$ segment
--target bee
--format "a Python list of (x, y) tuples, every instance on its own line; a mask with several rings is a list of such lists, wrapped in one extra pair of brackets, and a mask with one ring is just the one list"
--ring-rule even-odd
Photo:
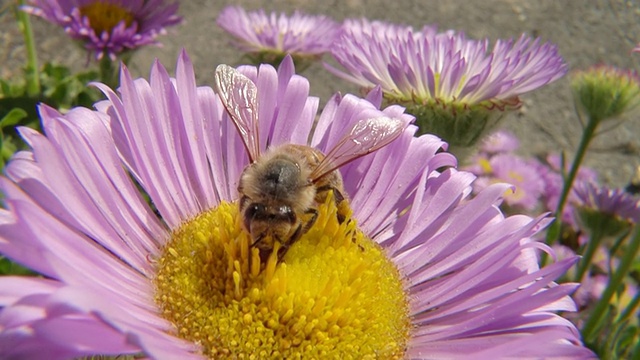
[[(229, 65), (219, 65), (216, 70), (215, 79), (218, 94), (241, 138), (251, 163), (241, 173), (238, 186), (239, 206), (243, 226), (253, 240), (251, 246), (259, 249), (261, 260), (266, 260), (273, 251), (276, 241), (280, 244), (277, 256), (280, 262), (289, 248), (314, 225), (318, 215), (317, 206), (325, 202), (331, 190), (337, 205), (347, 200), (341, 175), (338, 168), (356, 159), (379, 149), (392, 142), (403, 132), (407, 125), (403, 120), (386, 117), (374, 118), (359, 121), (326, 155), (320, 151), (309, 146), (294, 144), (284, 144), (271, 147), (263, 154), (260, 147), (257, 88), (251, 80)], [(338, 215), (338, 221), (343, 222), (345, 217)]]

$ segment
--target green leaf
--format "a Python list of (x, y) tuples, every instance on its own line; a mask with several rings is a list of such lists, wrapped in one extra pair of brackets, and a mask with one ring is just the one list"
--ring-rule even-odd
[(5, 257), (0, 255), (0, 275), (27, 275), (34, 276), (38, 274), (33, 271), (14, 262)]
[(24, 81), (14, 83), (0, 78), (0, 98), (11, 97), (17, 97), (24, 96), (26, 92), (26, 89)]
[(8, 136), (4, 134), (3, 135), (2, 144), (0, 148), (0, 158), (4, 162), (11, 158), (12, 155), (18, 150), (18, 146), (16, 145), (15, 140), (12, 136)]
[(28, 113), (24, 109), (20, 108), (12, 108), (0, 121), (0, 128), (11, 127), (9, 126), (14, 126), (20, 122), (20, 121), (28, 116)]

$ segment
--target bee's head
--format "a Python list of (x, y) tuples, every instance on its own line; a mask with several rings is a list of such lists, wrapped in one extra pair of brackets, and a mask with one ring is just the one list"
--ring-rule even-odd
[(261, 158), (253, 164), (246, 168), (241, 177), (239, 187), (239, 191), (253, 200), (274, 205), (282, 203), (289, 205), (297, 211), (304, 211), (313, 205), (313, 200), (315, 196), (315, 188), (309, 178), (310, 171), (304, 159), (292, 154), (284, 152), (277, 152), (273, 154), (268, 154)]

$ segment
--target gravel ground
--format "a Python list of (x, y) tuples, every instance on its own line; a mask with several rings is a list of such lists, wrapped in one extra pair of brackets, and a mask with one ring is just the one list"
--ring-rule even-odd
[[(132, 72), (140, 76), (146, 76), (154, 58), (158, 58), (172, 72), (179, 50), (184, 46), (194, 62), (199, 83), (212, 85), (214, 67), (220, 63), (236, 64), (240, 57), (236, 51), (227, 45), (228, 37), (215, 25), (215, 19), (223, 7), (230, 4), (239, 4), (250, 10), (264, 6), (267, 11), (290, 11), (297, 9), (314, 14), (325, 14), (341, 20), (347, 17), (364, 17), (408, 24), (417, 27), (427, 24), (436, 24), (441, 29), (452, 29), (464, 31), (468, 37), (495, 39), (517, 37), (524, 33), (556, 43), (572, 70), (603, 63), (626, 68), (638, 68), (640, 55), (629, 53), (636, 42), (640, 42), (640, 4), (635, 1), (605, 0), (499, 0), (469, 1), (465, 0), (392, 2), (385, 0), (355, 0), (316, 2), (299, 0), (273, 1), (263, 6), (258, 1), (211, 1), (194, 0), (181, 2), (180, 14), (186, 19), (183, 24), (170, 30), (169, 35), (159, 38), (165, 46), (144, 48), (137, 53), (131, 65)], [(523, 154), (565, 151), (571, 156), (580, 137), (580, 125), (573, 111), (568, 79), (564, 78), (555, 83), (522, 97), (525, 103), (521, 110), (505, 117), (503, 126), (515, 132), (521, 140)], [(640, 162), (640, 120), (637, 112), (629, 116), (624, 124), (597, 137), (585, 162), (600, 172), (603, 181), (613, 186), (622, 186), (627, 183)], [(62, 30), (39, 19), (34, 19), (33, 24), (41, 62), (49, 60), (79, 69), (87, 65), (86, 55), (66, 38)], [(18, 75), (24, 59), (24, 48), (20, 33), (7, 6), (11, 0), (2, 0), (0, 8), (0, 76), (5, 78)], [(303, 73), (310, 79), (312, 94), (321, 97), (321, 104), (335, 92), (357, 92), (356, 88), (326, 72), (321, 65), (314, 65)]]

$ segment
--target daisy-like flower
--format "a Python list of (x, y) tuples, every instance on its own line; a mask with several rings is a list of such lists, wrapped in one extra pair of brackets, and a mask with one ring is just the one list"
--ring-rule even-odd
[[(44, 275), (40, 278), (0, 277), (0, 350), (4, 358), (68, 358), (96, 354), (142, 354), (155, 359), (248, 358), (477, 358), (586, 358), (594, 355), (581, 344), (576, 328), (554, 312), (575, 309), (568, 297), (576, 285), (552, 283), (577, 261), (575, 256), (539, 269), (535, 249), (545, 246), (530, 239), (547, 221), (519, 215), (505, 218), (496, 206), (508, 185), (493, 185), (474, 198), (469, 197), (473, 175), (454, 169), (455, 158), (441, 150), (445, 143), (432, 135), (414, 137), (415, 127), (410, 125), (395, 142), (340, 169), (353, 215), (339, 224), (333, 200), (319, 206), (317, 222), (289, 250), (281, 263), (272, 255), (264, 264), (250, 242), (238, 212), (236, 184), (249, 161), (241, 139), (211, 87), (196, 87), (192, 65), (185, 53), (178, 60), (176, 78), (172, 80), (160, 64), (153, 65), (149, 81), (133, 79), (124, 67), (118, 93), (100, 85), (108, 99), (96, 104), (97, 112), (78, 107), (63, 115), (44, 104), (39, 108), (46, 136), (25, 127), (19, 130), (33, 150), (17, 153), (0, 180), (6, 209), (0, 211), (0, 252)], [(381, 92), (373, 92), (366, 101), (351, 95), (332, 97), (314, 125), (319, 100), (308, 96), (309, 82), (294, 73), (293, 62), (287, 57), (278, 70), (268, 65), (239, 69), (256, 84), (262, 146), (286, 143), (309, 144), (327, 153), (358, 120), (382, 117), (411, 121), (399, 106), (379, 110)], [(146, 203), (138, 188), (149, 196), (156, 210)]]
[(513, 189), (509, 189), (504, 196), (505, 204), (526, 211), (533, 211), (539, 205), (538, 201), (544, 191), (544, 179), (539, 175), (537, 163), (528, 160), (513, 154), (506, 153), (502, 153), (493, 156), (487, 159), (480, 159), (480, 168), (484, 169), (482, 175), (474, 184), (474, 191), (478, 192), (486, 187), (490, 184), (498, 182), (504, 182), (513, 185)]
[(89, 52), (94, 54), (97, 59), (101, 59), (106, 56), (113, 60), (123, 52), (136, 49), (144, 45), (157, 44), (156, 37), (166, 32), (165, 28), (179, 23), (182, 19), (177, 14), (178, 2), (169, 3), (164, 0), (135, 0), (131, 1), (117, 0), (30, 0), (30, 6), (24, 6), (25, 11), (43, 18), (48, 21), (63, 27), (66, 33), (72, 38), (79, 41)]
[(640, 220), (640, 200), (621, 189), (613, 189), (590, 182), (584, 182), (575, 187), (575, 199), (574, 208), (577, 221), (590, 237), (585, 246), (584, 255), (579, 264), (575, 279), (580, 282), (587, 275), (598, 247), (608, 239), (619, 237), (629, 231), (631, 226)]
[(474, 144), (483, 134), (494, 126), (497, 120), (495, 116), (488, 116), (495, 111), (518, 107), (521, 103), (519, 96), (556, 80), (565, 74), (566, 66), (555, 45), (523, 36), (516, 40), (498, 40), (491, 50), (488, 40), (479, 41), (467, 39), (464, 33), (449, 31), (440, 33), (435, 28), (427, 26), (420, 31), (415, 31), (411, 28), (375, 21), (362, 20), (346, 20), (341, 35), (331, 50), (332, 55), (345, 70), (339, 70), (327, 64), (329, 71), (366, 89), (380, 85), (388, 102), (406, 105), (410, 113), (415, 114), (422, 131), (437, 134), (454, 146), (468, 146)]
[(263, 9), (252, 12), (248, 12), (240, 6), (227, 6), (218, 16), (217, 23), (220, 27), (234, 37), (233, 45), (245, 52), (254, 64), (266, 63), (278, 65), (287, 54), (292, 56), (299, 72), (302, 65), (306, 67), (329, 51), (330, 46), (335, 42), (341, 26), (329, 17), (308, 15), (296, 10), (290, 17), (283, 13), (274, 13), (266, 14)]
[[(493, 171), (490, 162), (490, 158), (496, 154), (505, 153), (510, 153), (516, 150), (519, 146), (519, 140), (511, 132), (504, 130), (499, 130), (486, 136), (481, 143), (476, 154), (472, 156), (469, 162), (465, 167), (465, 170), (469, 171), (478, 176), (489, 176)], [(475, 185), (479, 185), (477, 181)]]
[(628, 193), (622, 189), (611, 189), (606, 186), (599, 185), (592, 182), (583, 182), (576, 186), (575, 191), (575, 201), (574, 206), (578, 208), (578, 215), (583, 225), (592, 229), (595, 227), (602, 231), (608, 229), (612, 234), (620, 233), (621, 228), (626, 229), (631, 224), (640, 222), (640, 199)]
[(489, 154), (506, 153), (512, 152), (518, 149), (520, 144), (518, 139), (512, 132), (505, 130), (499, 130), (491, 134), (490, 134), (484, 138), (479, 148), (480, 152)]

